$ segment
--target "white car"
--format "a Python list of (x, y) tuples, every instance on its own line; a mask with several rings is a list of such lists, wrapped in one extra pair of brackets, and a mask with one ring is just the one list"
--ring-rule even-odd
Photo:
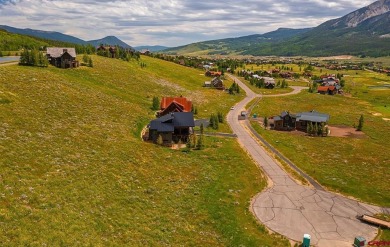
[(235, 108), (233, 105), (230, 109), (230, 110), (234, 110)]

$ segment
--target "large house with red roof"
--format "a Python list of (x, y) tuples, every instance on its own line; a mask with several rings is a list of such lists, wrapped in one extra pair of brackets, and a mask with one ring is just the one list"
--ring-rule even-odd
[(160, 112), (159, 110), (158, 115), (159, 117), (175, 112), (191, 112), (192, 108), (192, 101), (188, 100), (187, 99), (187, 98), (180, 96), (182, 97), (163, 97), (160, 104)]

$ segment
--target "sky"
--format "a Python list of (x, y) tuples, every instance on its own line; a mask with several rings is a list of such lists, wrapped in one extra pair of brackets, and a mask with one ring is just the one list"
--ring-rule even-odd
[(266, 0), (150, 0), (56, 0), (0, 0), (0, 25), (6, 25), (19, 28), (29, 28), (48, 31), (55, 31), (74, 36), (86, 40), (99, 39), (109, 35), (114, 35), (132, 46), (149, 45), (160, 45), (174, 47), (200, 41), (237, 37), (254, 34), (261, 34), (281, 28), (303, 28), (316, 26), (328, 20), (340, 17), (374, 2), (373, 0), (288, 0), (284, 1)]

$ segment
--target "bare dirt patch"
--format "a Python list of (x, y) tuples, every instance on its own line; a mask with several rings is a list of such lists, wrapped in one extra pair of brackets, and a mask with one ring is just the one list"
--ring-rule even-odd
[(390, 118), (383, 118), (384, 121), (390, 121)]
[(364, 138), (367, 136), (361, 131), (357, 131), (355, 128), (347, 126), (339, 125), (337, 126), (328, 126), (328, 127), (330, 131), (330, 135), (328, 136), (340, 137), (359, 138)]
[(321, 60), (349, 60), (353, 58), (353, 56), (347, 55), (339, 55), (341, 56), (337, 56), (323, 57), (318, 58)]

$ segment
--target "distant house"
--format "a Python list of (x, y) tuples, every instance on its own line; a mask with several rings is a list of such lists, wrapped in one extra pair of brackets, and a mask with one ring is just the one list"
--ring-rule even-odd
[(205, 81), (203, 86), (206, 87), (212, 87), (212, 85), (211, 81)]
[(266, 88), (271, 89), (273, 89), (275, 86), (275, 79), (271, 77), (262, 77), (260, 78), (264, 79), (264, 83)]
[(338, 90), (336, 86), (320, 86), (317, 88), (317, 92), (321, 94), (326, 94), (333, 95), (337, 94)]
[(173, 142), (177, 143), (180, 141), (183, 143), (187, 142), (189, 136), (192, 132), (195, 125), (193, 113), (191, 112), (173, 112), (163, 116), (157, 119), (151, 121), (149, 125), (149, 140), (154, 141), (152, 142), (157, 142), (159, 135), (161, 135), (163, 142), (170, 144)]
[(223, 80), (220, 79), (220, 77), (215, 77), (210, 81), (205, 81), (203, 86), (206, 87), (215, 88), (220, 90), (224, 90), (225, 88), (224, 83), (223, 85)]
[(319, 125), (323, 124), (327, 124), (330, 118), (331, 117), (327, 114), (320, 113), (313, 110), (314, 111), (292, 114), (286, 111), (283, 112), (278, 116), (273, 117), (273, 122), (274, 120), (273, 126), (275, 130), (297, 130), (307, 132), (307, 127), (310, 123), (314, 125), (315, 124)]
[(271, 77), (260, 76), (256, 74), (253, 74), (252, 77), (258, 80), (263, 80), (264, 82), (265, 88), (272, 89), (274, 88), (276, 84), (275, 83), (275, 79)]
[(66, 48), (52, 47), (48, 47), (46, 53), (49, 63), (59, 68), (74, 68), (79, 66), (79, 62), (76, 59), (76, 53), (75, 48)]
[(209, 77), (218, 77), (222, 75), (222, 72), (218, 71), (217, 72), (208, 70), (208, 71), (205, 72), (205, 75)]
[(142, 49), (140, 52), (140, 54), (145, 55), (150, 55), (151, 52), (147, 49)]
[(160, 104), (160, 110), (158, 114), (158, 116), (163, 116), (173, 112), (191, 112), (192, 108), (192, 102), (184, 97), (163, 97)]
[(211, 82), (212, 86), (213, 87), (220, 90), (224, 90), (225, 88), (223, 82), (219, 77), (214, 77), (216, 78), (213, 78)]
[(118, 49), (114, 46), (106, 46), (100, 45), (101, 46), (98, 46), (96, 50), (97, 50), (97, 51), (99, 55), (99, 51), (100, 53), (104, 53), (105, 51), (105, 53), (109, 52), (111, 58), (115, 58), (116, 54), (116, 49)]

